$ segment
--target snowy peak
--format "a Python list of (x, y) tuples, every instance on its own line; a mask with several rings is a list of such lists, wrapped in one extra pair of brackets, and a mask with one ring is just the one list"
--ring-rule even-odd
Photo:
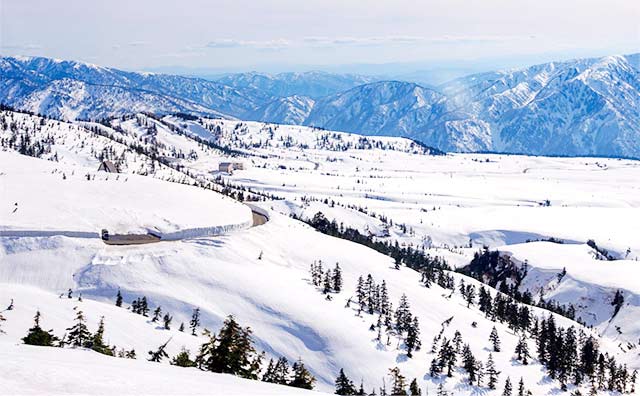
[(279, 98), (262, 106), (253, 112), (247, 115), (246, 119), (283, 124), (299, 125), (304, 123), (316, 102), (308, 97), (295, 95), (286, 97)]
[(219, 80), (220, 83), (234, 87), (241, 88), (250, 88), (262, 91), (274, 97), (303, 96), (307, 96), (313, 98), (318, 98), (344, 91), (363, 84), (368, 83), (374, 80), (374, 78), (351, 74), (337, 74), (318, 71), (312, 71), (308, 72), (296, 73), (291, 72), (272, 75), (254, 72), (233, 74), (225, 77)]
[(442, 95), (434, 91), (412, 83), (393, 81), (382, 81), (359, 86), (343, 93), (330, 96), (317, 101), (305, 124), (331, 129), (380, 135), (401, 135), (413, 137), (411, 133), (415, 120), (420, 118), (420, 113), (429, 112), (432, 105), (442, 99)]

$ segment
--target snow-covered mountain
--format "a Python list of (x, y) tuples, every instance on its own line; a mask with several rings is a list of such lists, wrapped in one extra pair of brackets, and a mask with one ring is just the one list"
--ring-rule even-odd
[(352, 74), (339, 74), (317, 71), (296, 73), (290, 72), (272, 75), (268, 74), (254, 72), (233, 74), (226, 76), (218, 80), (219, 82), (229, 86), (240, 88), (253, 88), (265, 92), (273, 97), (307, 96), (315, 99), (345, 91), (354, 87), (374, 81), (376, 78)]
[(362, 85), (345, 92), (323, 98), (317, 101), (304, 124), (337, 130), (362, 133), (366, 132), (375, 135), (399, 135), (411, 137), (416, 125), (427, 123), (434, 105), (445, 98), (437, 92), (412, 83), (393, 81), (384, 81)]
[(218, 83), (200, 79), (161, 74), (129, 72), (78, 62), (32, 57), (0, 58), (0, 95), (2, 103), (33, 112), (66, 119), (88, 118), (97, 119), (144, 111), (156, 113), (166, 113), (183, 112), (215, 116), (226, 115), (240, 115), (255, 108), (264, 101), (272, 99), (261, 92), (248, 88), (233, 88)]
[(247, 114), (246, 119), (260, 121), (293, 125), (302, 125), (308, 117), (316, 101), (311, 98), (303, 96), (294, 95), (285, 97), (278, 98), (260, 107), (254, 111)]
[(406, 136), (448, 152), (491, 151), (549, 155), (584, 155), (640, 157), (640, 54), (541, 64), (522, 69), (478, 74), (454, 80), (433, 90), (411, 83), (396, 81), (371, 82), (373, 78), (316, 72), (270, 75), (255, 73), (230, 75), (217, 82), (177, 76), (127, 72), (80, 63), (39, 58), (0, 58), (0, 96), (3, 104), (65, 119), (89, 118), (93, 119), (143, 111), (163, 114), (181, 112), (210, 116), (313, 126), (334, 130), (375, 135)]
[(370, 134), (407, 136), (448, 151), (494, 151), (554, 155), (606, 155), (640, 157), (640, 78), (638, 54), (543, 64), (520, 70), (479, 74), (459, 79), (439, 87), (440, 94), (408, 83), (396, 82), (373, 83), (318, 100), (305, 123), (311, 125), (352, 132), (365, 130)]
[[(630, 55), (543, 64), (520, 70), (481, 74), (463, 78), (439, 87), (448, 98), (445, 113), (421, 132), (420, 139), (433, 144), (444, 135), (451, 136), (448, 148), (461, 150), (488, 150), (540, 154), (575, 155), (579, 154), (629, 156), (640, 157), (640, 68), (637, 55)], [(484, 144), (466, 145), (465, 141), (470, 134), (483, 137)]]

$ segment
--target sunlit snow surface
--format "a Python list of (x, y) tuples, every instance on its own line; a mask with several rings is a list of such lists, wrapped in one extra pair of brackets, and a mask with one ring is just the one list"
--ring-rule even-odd
[[(230, 146), (269, 141), (269, 146), (241, 148), (253, 156), (243, 158), (249, 169), (221, 177), (286, 199), (259, 204), (271, 213), (268, 224), (215, 237), (187, 239), (142, 246), (106, 246), (99, 239), (40, 235), (0, 238), (0, 307), (14, 298), (15, 310), (3, 313), (0, 353), (26, 362), (17, 368), (4, 360), (0, 367), (0, 382), (10, 384), (9, 393), (68, 393), (48, 380), (31, 381), (21, 368), (39, 367), (43, 378), (58, 378), (69, 383), (80, 380), (79, 393), (119, 393), (124, 389), (142, 389), (155, 378), (176, 378), (176, 384), (193, 381), (193, 394), (210, 386), (212, 394), (240, 393), (233, 379), (165, 366), (153, 373), (153, 364), (106, 358), (85, 351), (41, 350), (15, 345), (31, 325), (36, 308), (43, 313), (43, 325), (60, 335), (71, 325), (75, 305), (87, 313), (89, 328), (94, 331), (100, 316), (105, 316), (107, 342), (138, 352), (139, 360), (173, 335), (168, 348), (172, 356), (184, 346), (194, 351), (203, 339), (175, 331), (180, 322), (188, 322), (193, 307), (202, 308), (204, 326), (216, 331), (229, 313), (253, 329), (257, 346), (271, 357), (285, 356), (292, 362), (301, 356), (318, 380), (318, 389), (330, 392), (340, 367), (357, 383), (363, 380), (367, 389), (379, 388), (388, 369), (397, 365), (408, 379), (417, 378), (424, 392), (434, 393), (439, 382), (429, 379), (430, 344), (445, 320), (454, 317), (443, 333), (450, 339), (458, 329), (477, 357), (487, 360), (491, 326), (497, 326), (504, 351), (494, 354), (503, 384), (508, 374), (515, 384), (521, 376), (535, 395), (560, 393), (558, 383), (547, 378), (539, 363), (521, 367), (511, 359), (517, 337), (506, 326), (488, 321), (475, 307), (468, 309), (459, 295), (435, 286), (427, 289), (419, 283), (419, 275), (406, 267), (395, 271), (392, 259), (350, 242), (328, 237), (288, 217), (292, 212), (309, 218), (320, 210), (332, 219), (382, 237), (386, 227), (377, 214), (393, 220), (388, 240), (427, 246), (429, 254), (445, 256), (453, 266), (465, 265), (483, 245), (502, 250), (531, 269), (522, 286), (564, 303), (578, 303), (578, 314), (594, 327), (593, 334), (602, 334), (601, 347), (636, 369), (640, 288), (632, 281), (637, 278), (640, 249), (640, 162), (612, 159), (471, 155), (426, 156), (412, 153), (408, 139), (377, 138), (390, 144), (394, 150), (328, 150), (319, 143), (323, 134), (331, 141), (358, 141), (359, 137), (304, 128), (247, 123), (238, 128), (236, 121), (206, 120), (203, 125), (171, 119), (206, 138), (211, 125), (221, 126), (218, 143)], [(60, 164), (1, 153), (2, 229), (59, 229), (98, 230), (103, 224), (102, 208), (121, 208), (108, 216), (114, 227), (124, 223), (123, 229), (162, 227), (182, 229), (214, 223), (243, 223), (249, 210), (210, 191), (129, 174), (111, 175), (94, 171), (88, 154), (67, 144), (68, 153)], [(353, 297), (357, 278), (370, 272), (378, 283), (386, 280), (394, 306), (404, 292), (420, 320), (423, 349), (409, 360), (395, 338), (380, 344), (369, 327), (378, 318), (345, 307), (348, 297)], [(119, 288), (127, 303), (142, 295), (174, 315), (174, 330), (162, 330), (142, 318), (112, 304)], [(210, 154), (191, 141), (162, 128), (157, 135), (165, 143), (199, 151), (197, 159), (179, 159), (195, 176), (216, 175), (217, 163), (227, 158)], [(315, 259), (332, 268), (338, 261), (343, 270), (345, 289), (329, 301), (309, 283), (309, 266)], [(55, 363), (74, 365), (84, 362), (98, 373), (106, 359), (101, 385), (93, 389), (72, 370), (61, 370)], [(494, 392), (468, 387), (462, 372), (445, 381), (445, 387), (457, 395), (501, 395), (501, 386)], [(622, 260), (601, 261), (585, 243), (590, 238)], [(618, 288), (625, 292), (625, 305), (611, 322), (611, 299)], [(84, 302), (57, 297), (69, 288), (83, 294)], [(140, 369), (141, 376), (127, 375), (125, 383), (112, 380), (116, 375)], [(566, 244), (526, 241), (551, 237), (562, 239)], [(166, 394), (191, 393), (173, 384)], [(68, 220), (55, 212), (59, 207), (69, 211)], [(271, 392), (271, 388), (248, 389), (247, 393)], [(565, 267), (568, 273), (559, 284), (557, 276)], [(95, 180), (81, 180), (85, 173), (95, 174)], [(572, 324), (567, 319), (557, 318), (564, 327)], [(303, 203), (302, 196), (319, 200)], [(407, 234), (398, 226), (405, 223)]]

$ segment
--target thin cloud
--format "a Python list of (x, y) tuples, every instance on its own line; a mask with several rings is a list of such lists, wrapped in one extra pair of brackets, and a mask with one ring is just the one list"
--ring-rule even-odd
[(520, 40), (535, 39), (530, 36), (450, 36), (446, 35), (434, 37), (418, 36), (394, 36), (374, 36), (366, 37), (344, 36), (331, 37), (325, 36), (311, 36), (296, 40), (282, 38), (266, 40), (213, 39), (203, 46), (194, 46), (189, 48), (229, 49), (236, 48), (248, 48), (266, 50), (280, 50), (290, 48), (313, 47), (383, 46), (396, 45), (445, 44), (486, 43), (493, 43)]
[(209, 48), (238, 48), (245, 47), (261, 49), (283, 49), (291, 46), (292, 42), (286, 39), (264, 40), (248, 40), (226, 39), (216, 39), (208, 42), (204, 47)]
[(35, 50), (40, 50), (43, 48), (41, 45), (32, 43), (27, 43), (29, 44), (18, 44), (0, 45), (0, 48), (7, 50), (30, 51)]

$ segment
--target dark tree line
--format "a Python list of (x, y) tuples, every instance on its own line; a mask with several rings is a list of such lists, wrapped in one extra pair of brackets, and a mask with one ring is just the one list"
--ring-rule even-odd
[(431, 267), (434, 272), (441, 272), (452, 269), (448, 265), (445, 260), (439, 257), (432, 257), (421, 250), (410, 246), (401, 246), (397, 241), (393, 243), (386, 241), (375, 240), (373, 236), (362, 234), (356, 229), (338, 224), (335, 220), (329, 221), (322, 212), (317, 212), (312, 219), (303, 219), (293, 215), (291, 216), (308, 224), (317, 230), (325, 234), (354, 242), (368, 247), (393, 258), (395, 262), (416, 270), (420, 270), (424, 268)]

